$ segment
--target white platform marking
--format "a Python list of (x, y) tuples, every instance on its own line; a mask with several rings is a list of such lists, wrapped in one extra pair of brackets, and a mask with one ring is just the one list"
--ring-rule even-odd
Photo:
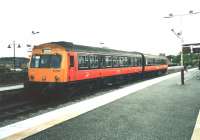
[(200, 112), (199, 112), (196, 123), (195, 127), (193, 131), (193, 134), (191, 140), (200, 140)]
[(22, 84), (18, 85), (10, 86), (3, 87), (0, 87), (0, 91), (12, 90), (24, 88), (24, 85)]
[(38, 116), (22, 121), (13, 124), (0, 128), (0, 139), (21, 139), (29, 136), (39, 132), (55, 125), (67, 120), (71, 119), (89, 111), (93, 110), (99, 107), (109, 103), (126, 96), (140, 90), (160, 82), (176, 76), (180, 75), (180, 71), (176, 73), (161, 77), (146, 81), (133, 85), (117, 90), (109, 92), (109, 93), (96, 97), (86, 100), (80, 102), (75, 104), (58, 109)]

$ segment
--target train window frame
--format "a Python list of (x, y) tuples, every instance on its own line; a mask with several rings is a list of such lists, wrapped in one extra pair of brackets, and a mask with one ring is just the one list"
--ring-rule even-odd
[(131, 59), (131, 66), (134, 67), (136, 66), (136, 57), (132, 56)]
[(90, 69), (98, 69), (99, 67), (99, 60), (97, 55), (90, 55), (89, 57), (90, 61), (89, 59), (90, 65)]
[(114, 68), (118, 68), (119, 66), (119, 61), (118, 56), (113, 56), (112, 59), (112, 67)]
[(104, 55), (100, 55), (98, 56), (99, 62), (99, 68), (102, 69), (106, 68), (105, 65), (105, 56)]
[[(31, 59), (30, 68), (60, 68), (61, 66), (62, 56), (60, 55), (47, 54), (43, 55), (33, 55)], [(54, 55), (55, 56), (59, 56), (59, 58), (58, 65), (54, 65), (52, 64), (53, 60)], [(37, 60), (38, 61), (33, 62), (34, 59), (37, 58)], [(47, 61), (43, 64), (42, 64), (43, 62), (41, 61)], [(48, 59), (43, 59), (46, 57)], [(35, 63), (37, 62), (37, 66)], [(34, 63), (34, 67), (33, 64), (33, 63)]]
[[(62, 56), (58, 54), (55, 55), (51, 55), (51, 60), (50, 60), (50, 68), (61, 68)], [(58, 60), (57, 62), (58, 62), (55, 66), (55, 63), (52, 63), (53, 60), (53, 57), (55, 58), (55, 57), (58, 57), (55, 59), (54, 60)], [(53, 65), (54, 65), (54, 66)], [(53, 66), (53, 67), (52, 66)]]
[(135, 61), (135, 65), (138, 66), (136, 67), (141, 66), (141, 58), (137, 56), (138, 57), (134, 57), (136, 58)]
[(128, 60), (126, 56), (123, 56), (123, 66), (126, 67), (127, 67), (127, 62)]
[(89, 60), (90, 64), (89, 62), (90, 68), (91, 69), (95, 68), (94, 67), (93, 64), (94, 66), (94, 56), (90, 55), (89, 58)]
[(50, 68), (50, 64), (51, 58), (50, 56), (52, 55), (41, 55), (40, 58), (40, 66), (38, 67), (43, 68)]
[(128, 61), (127, 64), (128, 62), (128, 67), (131, 67), (131, 57), (128, 57)]
[[(40, 67), (40, 55), (32, 55), (32, 57), (31, 57), (30, 68), (39, 68)], [(36, 62), (38, 62), (36, 63)], [(37, 60), (37, 61), (36, 61)], [(34, 65), (34, 66), (33, 66)]]
[[(79, 70), (86, 70), (86, 69), (89, 69), (91, 67), (89, 66), (89, 59), (88, 59), (88, 55), (84, 55), (82, 54), (82, 55), (78, 55), (78, 68)], [(80, 61), (81, 60), (81, 61)], [(87, 60), (87, 61), (86, 61)], [(80, 63), (81, 62), (81, 63)]]
[(105, 58), (105, 67), (108, 68), (112, 68), (112, 56), (111, 55), (107, 55), (103, 58)]
[(143, 65), (142, 64), (142, 58), (138, 56), (137, 57), (136, 65), (139, 66)]
[(146, 65), (149, 66), (153, 66), (153, 58), (147, 58), (147, 60)]
[(119, 67), (124, 67), (124, 57), (123, 56), (119, 56)]

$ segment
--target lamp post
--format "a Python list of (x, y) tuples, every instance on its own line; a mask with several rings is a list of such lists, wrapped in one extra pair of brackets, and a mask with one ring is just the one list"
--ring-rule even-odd
[[(183, 63), (183, 45), (184, 41), (182, 33), (183, 28), (182, 30), (181, 28), (181, 31), (177, 33), (174, 29), (171, 29), (171, 31), (172, 31), (174, 35), (176, 35), (177, 38), (181, 40), (181, 66), (185, 65)], [(169, 18), (180, 17), (181, 23), (182, 21), (182, 17), (190, 15), (199, 14), (200, 12), (195, 12), (192, 10), (190, 10), (187, 14), (183, 14), (175, 15), (172, 13), (171, 13), (167, 16), (162, 18)], [(181, 84), (184, 85), (184, 69), (181, 69)]]
[(21, 48), (20, 44), (17, 44), (16, 44), (14, 40), (12, 46), (12, 47), (11, 46), (11, 44), (8, 45), (8, 48), (10, 48), (13, 48), (13, 68), (15, 72), (16, 66), (16, 45), (17, 45), (17, 48)]
[[(184, 41), (183, 37), (182, 32), (183, 29), (182, 28), (180, 32), (175, 32), (174, 28), (173, 30), (172, 28), (171, 30), (176, 37), (181, 40), (181, 66), (183, 66), (183, 50), (182, 52), (183, 48), (183, 45)], [(180, 20), (182, 20), (182, 17), (192, 15), (199, 14), (200, 12), (195, 12), (192, 10), (191, 9), (188, 13), (184, 14), (178, 14), (176, 15), (172, 13), (171, 13), (167, 16), (162, 18), (169, 18), (180, 17)]]

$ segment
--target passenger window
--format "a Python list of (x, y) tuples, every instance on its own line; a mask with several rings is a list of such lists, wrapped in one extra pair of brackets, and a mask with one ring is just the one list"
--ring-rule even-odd
[(97, 56), (95, 56), (94, 59), (94, 68), (99, 68), (99, 60)]
[(52, 57), (51, 55), (51, 60), (50, 64), (51, 62), (50, 67), (53, 68), (60, 68), (61, 64), (61, 56), (59, 55), (54, 55)]
[(135, 66), (141, 66), (142, 62), (142, 59), (140, 57), (136, 57), (134, 58), (135, 60)]
[(112, 58), (113, 66), (114, 67), (119, 67), (119, 63), (118, 58), (119, 57), (115, 56)]
[(70, 67), (74, 67), (74, 56), (70, 56)]
[(131, 66), (136, 66), (135, 59), (135, 57), (132, 57), (131, 60)]
[(128, 59), (127, 63), (128, 67), (131, 67), (131, 58), (129, 56)]
[(105, 61), (106, 67), (112, 67), (112, 57), (110, 56), (105, 56)]
[(123, 67), (124, 65), (124, 57), (119, 57), (119, 63), (120, 67)]
[(128, 57), (124, 57), (124, 61), (123, 64), (124, 66), (128, 66)]
[(91, 70), (93, 68), (98, 68), (99, 66), (98, 62), (99, 63), (98, 61), (98, 57), (96, 56), (90, 56), (90, 66)]
[(105, 68), (105, 56), (99, 56), (99, 64), (100, 68)]
[(89, 67), (89, 60), (88, 56), (79, 56), (78, 59), (78, 65), (79, 69), (88, 69)]

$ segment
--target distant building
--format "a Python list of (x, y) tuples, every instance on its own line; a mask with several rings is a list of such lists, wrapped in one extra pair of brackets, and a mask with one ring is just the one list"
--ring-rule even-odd
[[(13, 64), (14, 58), (12, 57), (4, 57), (0, 58), (0, 69), (9, 69), (13, 68), (13, 66), (14, 62)], [(27, 58), (20, 57), (16, 57), (15, 60), (15, 66), (16, 64), (15, 68), (26, 69), (28, 65), (29, 59)]]
[(166, 56), (165, 53), (160, 53), (159, 56)]
[(173, 55), (170, 55), (166, 56), (168, 59), (169, 60), (168, 63), (169, 66), (176, 66), (177, 65), (176, 58), (177, 60), (177, 56)]

